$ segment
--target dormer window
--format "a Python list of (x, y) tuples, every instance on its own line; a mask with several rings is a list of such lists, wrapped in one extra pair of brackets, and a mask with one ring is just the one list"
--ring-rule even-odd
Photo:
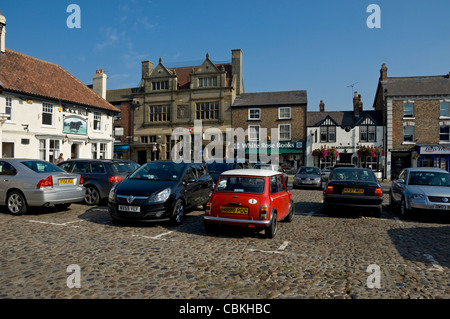
[(216, 87), (217, 85), (217, 77), (203, 77), (198, 79), (199, 81), (199, 87)]
[(168, 90), (169, 88), (169, 81), (167, 80), (163, 81), (153, 81), (152, 84), (152, 89), (153, 91), (162, 90)]

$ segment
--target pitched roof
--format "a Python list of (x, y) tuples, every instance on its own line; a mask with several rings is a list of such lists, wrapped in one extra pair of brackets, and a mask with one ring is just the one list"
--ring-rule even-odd
[(298, 91), (290, 91), (274, 92), (252, 93), (246, 93), (236, 97), (232, 107), (239, 107), (262, 106), (269, 106), (290, 105), (294, 105), (307, 104), (307, 92), (304, 90), (300, 90)]
[(0, 78), (4, 90), (44, 98), (81, 105), (93, 107), (109, 111), (120, 112), (117, 108), (108, 102), (59, 65), (42, 60), (8, 49), (7, 48), (5, 54), (0, 54)]
[(347, 126), (354, 127), (358, 125), (365, 119), (369, 117), (375, 122), (377, 126), (382, 126), (383, 122), (382, 111), (360, 111), (359, 118), (355, 116), (353, 111), (340, 111), (318, 112), (312, 112), (308, 111), (307, 116), (307, 126), (310, 127), (319, 126), (325, 119), (329, 117), (341, 127), (344, 128)]
[(381, 84), (383, 87), (385, 96), (410, 96), (433, 95), (450, 95), (450, 80), (449, 75), (444, 75), (442, 76), (428, 76), (406, 77), (388, 77), (387, 79), (381, 80)]

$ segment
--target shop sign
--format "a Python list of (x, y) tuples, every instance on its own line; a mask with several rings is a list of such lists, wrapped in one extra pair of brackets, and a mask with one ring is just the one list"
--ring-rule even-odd
[(444, 154), (450, 154), (450, 146), (438, 145), (440, 146), (421, 146), (420, 149), (420, 154), (437, 154), (435, 155)]

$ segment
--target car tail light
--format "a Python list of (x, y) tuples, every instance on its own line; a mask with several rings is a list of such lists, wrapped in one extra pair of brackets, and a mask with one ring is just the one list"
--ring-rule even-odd
[(79, 186), (80, 185), (81, 187), (84, 183), (84, 180), (82, 176), (80, 176)]
[(42, 179), (38, 182), (37, 186), (38, 190), (40, 188), (51, 188), (53, 187), (53, 183), (52, 176), (48, 176), (47, 178), (43, 179)]
[(117, 183), (123, 180), (123, 177), (121, 176), (110, 176), (108, 179), (109, 182), (112, 183)]
[(260, 219), (266, 219), (268, 214), (268, 207), (266, 206), (261, 206), (260, 211)]
[(326, 190), (326, 194), (332, 194), (334, 193), (334, 189), (333, 186), (327, 186)]
[(206, 204), (205, 211), (205, 215), (210, 215), (211, 213), (211, 202), (209, 202)]
[(380, 197), (384, 196), (383, 195), (382, 189), (380, 188), (376, 188), (375, 191), (375, 196)]

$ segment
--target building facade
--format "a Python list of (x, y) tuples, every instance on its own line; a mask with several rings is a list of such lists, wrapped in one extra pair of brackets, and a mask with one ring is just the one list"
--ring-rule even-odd
[(306, 135), (307, 99), (307, 91), (286, 91), (284, 92), (246, 93), (237, 97), (232, 106), (232, 125), (234, 129), (241, 128), (247, 132), (245, 142), (240, 141), (236, 141), (236, 150), (244, 148), (247, 159), (251, 161), (265, 161), (259, 156), (262, 151), (265, 154), (271, 154), (271, 149), (276, 146), (279, 148), (279, 156), (278, 160), (279, 164), (287, 168), (295, 169), (304, 164), (304, 150)]
[(0, 69), (0, 134), (1, 142), (0, 149), (2, 157), (35, 158), (53, 162), (62, 154), (64, 158), (112, 158), (113, 150), (113, 117), (120, 111), (99, 95), (106, 93), (106, 76), (102, 70), (98, 70), (93, 77), (94, 83), (93, 90), (79, 81), (75, 77), (58, 65), (5, 48), (5, 31), (6, 19), (0, 15), (1, 34)]
[(450, 81), (449, 74), (437, 76), (395, 77), (388, 77), (386, 64), (382, 64), (379, 81), (374, 103), (374, 109), (382, 111), (386, 125), (385, 147), (386, 151), (386, 178), (396, 178), (402, 169), (406, 167), (438, 167), (450, 171)]
[(384, 129), (383, 120), (381, 111), (367, 111), (363, 110), (363, 104), (361, 100), (361, 96), (356, 91), (353, 100), (353, 111), (333, 111), (329, 112), (325, 111), (325, 105), (322, 100), (319, 106), (319, 112), (308, 112), (307, 133), (307, 142), (306, 151), (307, 157), (306, 164), (309, 166), (315, 166), (322, 169), (328, 166), (332, 166), (338, 163), (351, 163), (361, 167), (369, 168), (375, 171), (381, 172), (383, 163)]
[[(231, 107), (236, 97), (243, 93), (242, 62), (242, 50), (232, 50), (232, 63), (215, 64), (211, 61), (208, 54), (201, 65), (192, 67), (166, 68), (161, 59), (156, 67), (149, 61), (142, 61), (142, 79), (140, 87), (134, 95), (133, 135), (131, 147), (131, 158), (140, 164), (153, 160), (171, 159), (173, 146), (177, 141), (172, 138), (174, 130), (185, 130), (194, 140), (194, 123), (201, 123), (201, 132), (214, 128), (217, 128), (224, 137), (227, 128), (231, 128)], [(211, 141), (207, 139), (203, 139), (204, 135), (200, 134), (202, 138), (202, 148)], [(193, 142), (192, 151), (194, 152)]]

